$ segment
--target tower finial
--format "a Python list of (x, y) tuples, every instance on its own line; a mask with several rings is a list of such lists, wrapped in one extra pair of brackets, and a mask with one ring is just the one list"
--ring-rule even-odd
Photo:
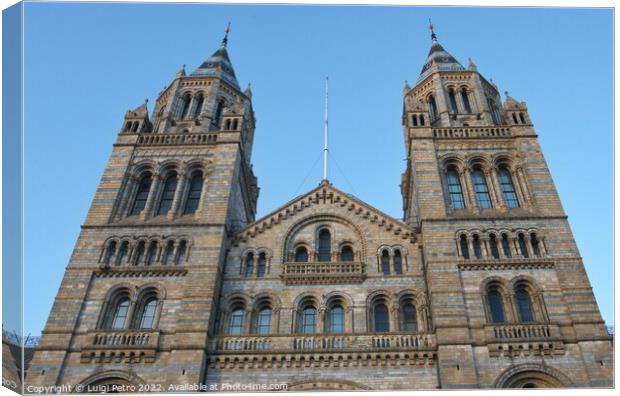
[(222, 41), (222, 47), (227, 47), (228, 39), (228, 35), (231, 30), (230, 25), (231, 25), (230, 22), (229, 22), (225, 30), (225, 35)]
[(329, 152), (328, 143), (328, 82), (328, 78), (326, 75), (325, 82), (325, 87), (324, 110), (324, 138), (323, 161), (323, 181), (328, 181), (328, 150)]
[(437, 39), (436, 35), (434, 31), (434, 27), (432, 23), (430, 16), (429, 18), (429, 23), (428, 27), (431, 31), (431, 38), (434, 43), (435, 41), (436, 43)]

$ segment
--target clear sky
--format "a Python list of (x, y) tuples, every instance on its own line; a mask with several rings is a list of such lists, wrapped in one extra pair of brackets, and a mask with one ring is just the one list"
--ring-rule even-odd
[(27, 4), (25, 17), (25, 224), (26, 304), (25, 333), (38, 334), (42, 330), (91, 201), (105, 167), (125, 112), (149, 98), (152, 104), (158, 92), (171, 81), (183, 63), (190, 72), (219, 47), (226, 22), (233, 22), (228, 50), (242, 89), (251, 81), (257, 122), (253, 161), (260, 188), (258, 217), (317, 185), (321, 178), (321, 165), (324, 77), (330, 77), (330, 119), (333, 184), (396, 218), (403, 218), (399, 185), (405, 157), (401, 120), (403, 80), (415, 83), (431, 45), (427, 18), (432, 16), (439, 42), (464, 65), (470, 56), (486, 78), (495, 81), (501, 91), (526, 102), (581, 253), (605, 321), (613, 324), (612, 165), (613, 106), (612, 10), (560, 9), (279, 6), (239, 6), (139, 4)]

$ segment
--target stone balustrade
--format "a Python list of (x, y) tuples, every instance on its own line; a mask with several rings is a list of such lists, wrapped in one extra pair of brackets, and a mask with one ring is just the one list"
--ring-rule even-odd
[(193, 145), (212, 144), (217, 142), (217, 134), (213, 133), (195, 133), (173, 134), (164, 134), (159, 133), (155, 134), (142, 134), (138, 137), (137, 142), (138, 145), (148, 146), (171, 145)]
[(494, 341), (507, 341), (528, 339), (532, 340), (536, 339), (543, 340), (553, 338), (559, 335), (559, 330), (556, 325), (536, 323), (527, 324), (523, 323), (517, 324), (499, 324), (486, 326), (487, 339)]
[(289, 262), (283, 264), (282, 277), (286, 284), (322, 284), (345, 283), (361, 283), (366, 277), (364, 263), (360, 262)]
[(159, 334), (156, 332), (134, 331), (101, 331), (93, 334), (92, 347), (106, 349), (131, 348), (155, 348), (158, 343), (158, 338)]
[(512, 133), (509, 127), (461, 127), (457, 128), (437, 128), (432, 131), (434, 138), (450, 139), (451, 138), (459, 139), (464, 138), (483, 138), (496, 137), (500, 138), (511, 137)]
[(365, 351), (388, 350), (433, 350), (437, 347), (434, 334), (414, 333), (392, 333), (388, 334), (364, 333), (359, 334), (309, 335), (301, 335), (245, 336), (223, 336), (212, 339), (209, 343), (209, 349), (213, 352), (254, 352), (259, 351), (282, 352), (337, 351), (348, 350)]

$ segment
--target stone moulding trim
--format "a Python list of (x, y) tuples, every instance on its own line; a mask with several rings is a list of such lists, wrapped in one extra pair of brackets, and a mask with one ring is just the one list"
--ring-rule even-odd
[(572, 388), (576, 386), (570, 378), (558, 370), (545, 364), (526, 363), (513, 366), (502, 372), (493, 385), (494, 388), (505, 388), (508, 384), (516, 375), (529, 372), (539, 373), (543, 373), (551, 377), (566, 387)]
[(396, 367), (403, 366), (434, 367), (437, 359), (436, 353), (413, 352), (367, 352), (359, 353), (355, 352), (329, 353), (286, 354), (234, 355), (210, 355), (208, 363), (209, 369), (234, 369), (297, 368), (346, 367)]
[(184, 276), (188, 273), (188, 269), (186, 268), (176, 266), (151, 266), (149, 267), (139, 266), (133, 267), (108, 267), (100, 268), (94, 271), (95, 277), (104, 278), (117, 277), (115, 278), (134, 277), (159, 276)]
[(373, 390), (371, 387), (351, 381), (345, 380), (339, 380), (321, 379), (319, 380), (302, 380), (290, 382), (287, 387), (287, 391), (303, 391), (322, 390), (345, 391)]
[(501, 259), (499, 260), (468, 260), (469, 262), (462, 262), (458, 263), (458, 268), (462, 271), (502, 270), (527, 269), (553, 269), (555, 266), (554, 261), (541, 259)]
[(555, 356), (560, 356), (566, 353), (563, 341), (556, 340), (558, 341), (546, 341), (542, 342), (538, 341), (506, 343), (496, 343), (487, 345), (489, 356), (491, 358), (509, 358), (511, 359), (517, 357), (544, 357), (551, 358)]

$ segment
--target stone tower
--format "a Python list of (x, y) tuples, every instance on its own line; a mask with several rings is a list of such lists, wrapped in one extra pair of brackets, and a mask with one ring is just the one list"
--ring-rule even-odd
[[(570, 378), (575, 386), (611, 386), (613, 367), (611, 345), (580, 256), (524, 102), (517, 101), (506, 92), (503, 105), (496, 85), (482, 76), (470, 58), (466, 68), (444, 49), (433, 31), (431, 49), (415, 85), (404, 89), (403, 127), (408, 162), (401, 185), (406, 223), (421, 234), (433, 322), (437, 338), (437, 352), (441, 386), (447, 388), (503, 386), (560, 386), (559, 378)], [(527, 375), (519, 372), (542, 372), (547, 369), (549, 376), (531, 374), (531, 383), (522, 382)], [(509, 370), (499, 379), (501, 370)]]
[(81, 231), (28, 375), (28, 385), (127, 384), (200, 384), (209, 330), (213, 323), (212, 307), (216, 305), (223, 262), (226, 256), (228, 235), (254, 220), (258, 193), (257, 182), (250, 164), (255, 125), (250, 88), (241, 91), (228, 55), (226, 36), (218, 50), (188, 76), (182, 67), (173, 80), (158, 96), (150, 120), (146, 103), (126, 113), (108, 163)]

